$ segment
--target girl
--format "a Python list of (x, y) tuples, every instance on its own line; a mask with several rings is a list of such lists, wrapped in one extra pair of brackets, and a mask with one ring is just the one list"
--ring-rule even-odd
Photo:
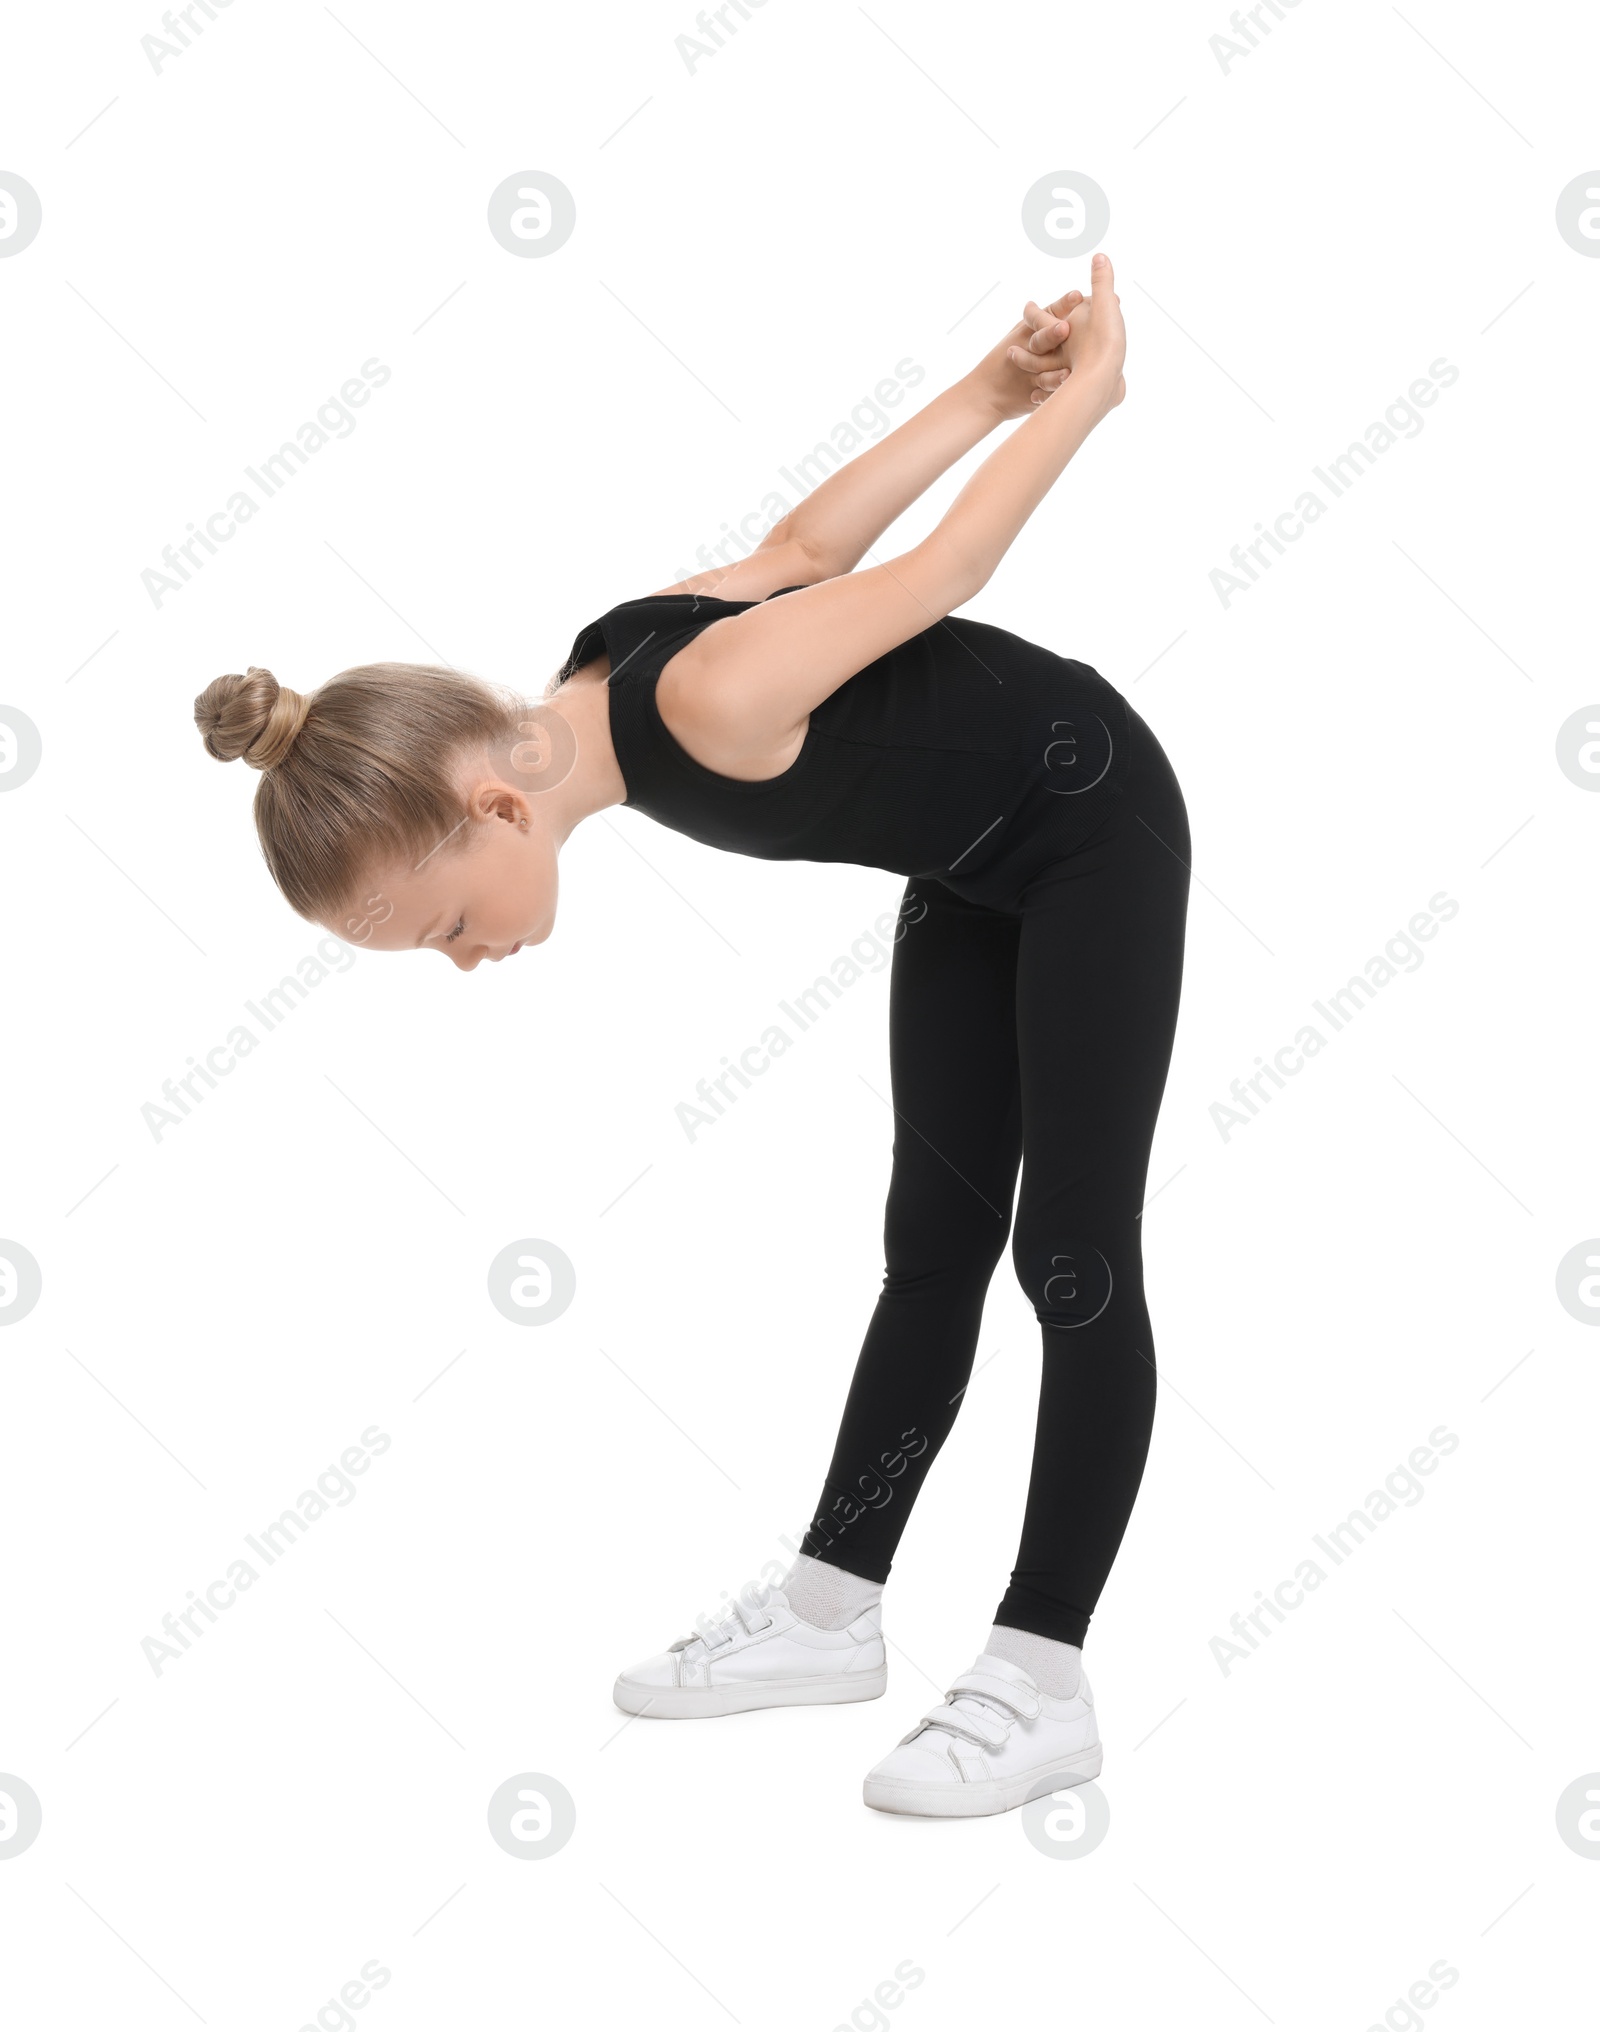
[[(865, 1778), (866, 1803), (888, 1811), (953, 1817), (1002, 1811), (1097, 1775), (1102, 1753), (1080, 1647), (1129, 1517), (1146, 1456), (1156, 1386), (1138, 1229), (1149, 1151), (1177, 1020), (1190, 848), (1183, 799), (1161, 746), (1120, 694), (1096, 672), (992, 626), (947, 618), (975, 596), (1089, 432), (1123, 399), (1124, 328), (1109, 259), (1095, 255), (1091, 287), (1025, 317), (968, 375), (815, 490), (746, 559), (616, 607), (582, 630), (543, 703), (531, 707), (453, 671), (390, 663), (349, 670), (302, 697), (260, 670), (216, 680), (195, 704), (207, 750), (262, 769), (254, 813), (268, 868), (299, 914), (373, 950), (440, 950), (465, 972), (549, 937), (557, 903), (557, 852), (580, 820), (623, 802), (700, 841), (759, 857), (864, 863), (906, 875), (889, 990), (895, 1144), (885, 1223), (886, 1269), (814, 1520), (782, 1585), (742, 1592), (729, 1616), (622, 1674), (613, 1697), (627, 1712), (678, 1718), (876, 1697), (887, 1683), (879, 1604), (897, 1542), (969, 1380), (987, 1285), (1006, 1243), (1042, 1330), (1044, 1369), (1020, 1558), (975, 1665)], [(978, 468), (929, 537), (889, 561), (855, 569), (874, 541), (933, 480), (1001, 421), (1027, 419)]]

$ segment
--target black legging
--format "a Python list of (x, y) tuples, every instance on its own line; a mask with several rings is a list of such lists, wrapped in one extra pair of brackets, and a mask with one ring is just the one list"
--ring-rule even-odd
[(1140, 1222), (1150, 1147), (1170, 1058), (1179, 999), (1191, 846), (1182, 794), (1165, 755), (1142, 720), (1132, 713), (1133, 751), (1124, 799), (1085, 844), (1030, 883), (1016, 912), (990, 910), (920, 877), (907, 884), (891, 972), (890, 1031), (895, 1134), (885, 1221), (886, 1278), (862, 1346), (819, 1509), (802, 1543), (807, 1554), (882, 1583), (924, 1477), (953, 1424), (973, 1363), (987, 1287), (1007, 1239), (1020, 1158), (1023, 1176), (1012, 1250), (1016, 1272), (1042, 1326), (1043, 1367), (1030, 1486), (1018, 1558), (996, 1622), (1079, 1645), (1120, 1544), (1144, 1468), (1154, 1409), (1157, 1370), (1143, 1290)]

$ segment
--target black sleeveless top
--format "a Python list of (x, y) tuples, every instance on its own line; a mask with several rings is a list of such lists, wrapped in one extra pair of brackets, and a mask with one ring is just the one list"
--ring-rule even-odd
[(704, 844), (760, 858), (856, 863), (942, 883), (976, 903), (1011, 911), (1031, 878), (1084, 842), (1120, 800), (1129, 765), (1131, 722), (1124, 698), (1094, 670), (988, 624), (949, 616), (864, 667), (812, 710), (801, 752), (780, 775), (756, 782), (728, 778), (694, 761), (669, 732), (656, 705), (656, 683), (666, 662), (709, 624), (757, 605), (687, 593), (625, 601), (581, 630), (559, 675), (564, 680), (604, 650), (609, 658), (608, 701), (613, 742), (629, 806)]

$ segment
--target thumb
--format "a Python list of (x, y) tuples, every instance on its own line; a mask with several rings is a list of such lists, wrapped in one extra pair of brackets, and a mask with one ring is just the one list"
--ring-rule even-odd
[(1102, 290), (1114, 294), (1115, 284), (1113, 268), (1109, 256), (1103, 252), (1097, 252), (1092, 256), (1091, 269), (1091, 289), (1097, 292)]

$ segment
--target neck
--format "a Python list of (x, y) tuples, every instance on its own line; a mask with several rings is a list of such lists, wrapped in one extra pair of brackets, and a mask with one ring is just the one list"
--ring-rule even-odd
[(547, 798), (549, 821), (556, 846), (560, 847), (584, 818), (625, 801), (626, 788), (611, 739), (608, 685), (603, 677), (597, 680), (569, 680), (542, 704), (568, 722), (576, 741), (576, 760), (569, 777)]

